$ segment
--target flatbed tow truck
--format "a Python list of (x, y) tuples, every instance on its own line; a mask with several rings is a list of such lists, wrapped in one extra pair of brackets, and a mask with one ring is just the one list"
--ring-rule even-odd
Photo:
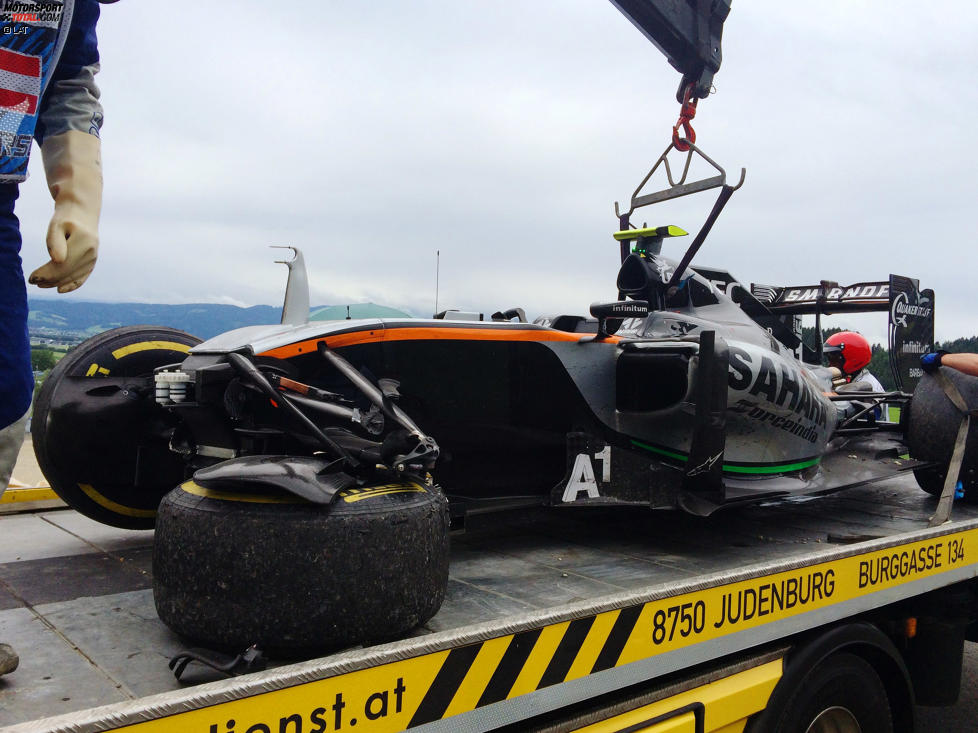
[(204, 665), (192, 663), (179, 683), (166, 664), (187, 645), (159, 621), (153, 609), (150, 560), (152, 533), (107, 528), (68, 510), (46, 510), (0, 516), (4, 542), (0, 565), (0, 638), (16, 640), (24, 656), (20, 670), (0, 682), (0, 723), (5, 731), (199, 731), (203, 733), (258, 733), (262, 731), (488, 731), (493, 730), (698, 731), (774, 730), (774, 716), (828, 704), (811, 698), (813, 673), (836, 678), (893, 717), (893, 730), (912, 730), (913, 704), (950, 704), (957, 698), (963, 642), (976, 613), (974, 578), (978, 575), (978, 508), (959, 502), (949, 523), (927, 527), (936, 502), (905, 477), (828, 496), (747, 506), (709, 517), (609, 509), (524, 511), (453, 535), (449, 594), (439, 613), (409, 639), (351, 649), (304, 661), (273, 660), (274, 666), (227, 679)]

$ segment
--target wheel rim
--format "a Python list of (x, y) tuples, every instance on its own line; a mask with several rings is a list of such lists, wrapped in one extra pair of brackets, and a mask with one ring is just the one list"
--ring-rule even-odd
[(808, 726), (806, 733), (861, 733), (861, 727), (853, 714), (847, 708), (836, 706), (822, 711)]

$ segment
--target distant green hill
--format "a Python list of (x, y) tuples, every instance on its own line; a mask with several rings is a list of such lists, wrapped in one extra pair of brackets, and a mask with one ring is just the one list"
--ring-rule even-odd
[[(180, 304), (112, 303), (39, 298), (29, 300), (29, 331), (33, 339), (45, 339), (73, 343), (115, 327), (134, 325), (160, 325), (181, 329), (202, 339), (206, 339), (236, 328), (280, 323), (282, 309), (278, 306), (262, 305), (247, 307), (219, 304)], [(311, 320), (337, 320), (346, 318), (348, 306), (352, 318), (411, 317), (403, 311), (371, 303), (349, 305), (317, 306), (311, 309)]]
[(28, 325), (32, 337), (50, 337), (72, 340), (84, 338), (118, 326), (139, 325), (161, 325), (175, 327), (206, 339), (228, 330), (244, 326), (279, 323), (281, 315), (280, 307), (264, 305), (245, 308), (220, 304), (178, 304), (111, 303), (47, 299), (30, 299)]
[(377, 318), (391, 318), (412, 317), (407, 313), (400, 310), (368, 302), (363, 304), (339, 305), (327, 306), (312, 310), (310, 320), (318, 321), (335, 320), (342, 320), (348, 318), (356, 319)]

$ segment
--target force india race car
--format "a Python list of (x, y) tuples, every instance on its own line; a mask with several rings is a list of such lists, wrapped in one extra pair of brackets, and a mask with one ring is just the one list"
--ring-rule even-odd
[[(905, 277), (844, 287), (825, 282), (808, 287), (745, 288), (724, 271), (688, 267), (694, 246), (679, 263), (660, 254), (666, 238), (685, 233), (673, 226), (638, 230), (622, 227), (618, 302), (592, 305), (591, 316), (561, 315), (526, 323), (520, 308), (475, 321), (450, 312), (431, 319), (308, 321), (308, 292), (301, 252), (292, 260), (282, 324), (237, 329), (203, 342), (175, 329), (137, 326), (102, 333), (72, 350), (46, 379), (35, 406), (34, 441), (40, 465), (55, 491), (78, 512), (113, 526), (155, 529), (154, 588), (159, 615), (173, 630), (215, 647), (261, 643), (288, 651), (394, 637), (437, 612), (447, 585), (447, 527), (472, 513), (531, 505), (677, 508), (703, 516), (741, 502), (845, 489), (914, 469), (925, 490), (940, 495), (954, 438), (922, 441), (922, 455), (907, 459), (908, 393), (920, 377), (918, 355), (933, 346), (933, 295)], [(819, 356), (798, 337), (801, 315), (871, 310), (889, 312), (891, 357), (899, 390), (884, 394), (861, 392), (859, 383), (836, 388), (831, 370), (811, 363)], [(899, 423), (878, 417), (880, 404), (903, 405)]]
[[(799, 361), (800, 342), (781, 314), (888, 309), (896, 342), (915, 356), (931, 347), (932, 295), (907, 278), (842, 287), (756, 288), (767, 304), (718, 270), (691, 271), (672, 295), (662, 290), (675, 264), (647, 248), (660, 245), (663, 228), (627, 231), (639, 244), (623, 263), (617, 285), (638, 299), (592, 306), (597, 318), (564, 315), (514, 322), (499, 314), (492, 320), (429, 319), (323, 321), (240, 328), (202, 343), (188, 334), (162, 327), (124, 327), (95, 336), (70, 352), (45, 381), (35, 413), (37, 456), (54, 489), (77, 510), (109, 525), (152, 528), (161, 497), (191, 475), (200, 485), (268, 485), (318, 503), (330, 503), (338, 491), (380, 481), (438, 482), (460, 520), (469, 511), (522, 504), (629, 504), (707, 514), (729, 503), (846, 488), (918, 466), (914, 461), (888, 460), (906, 453), (903, 427), (877, 418), (876, 403), (904, 404), (908, 394), (835, 393), (830, 369)], [(858, 467), (834, 459), (838, 453), (872, 455)], [(896, 375), (915, 384), (920, 370), (915, 360)], [(913, 339), (904, 338), (912, 318)]]

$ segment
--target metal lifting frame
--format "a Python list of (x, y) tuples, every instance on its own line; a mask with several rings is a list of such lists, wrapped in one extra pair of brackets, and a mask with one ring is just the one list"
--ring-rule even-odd
[[(680, 149), (674, 139), (663, 152), (632, 194), (628, 212), (621, 213), (619, 204), (615, 201), (615, 212), (619, 219), (619, 229), (623, 231), (631, 227), (630, 216), (637, 208), (720, 187), (721, 191), (712, 209), (668, 283), (667, 288), (675, 288), (732, 194), (744, 184), (746, 170), (742, 168), (739, 180), (734, 186), (728, 184), (725, 170), (688, 140), (680, 141), (686, 149), (686, 157), (681, 177), (674, 180), (668, 156), (673, 149)], [(686, 183), (694, 152), (717, 171), (717, 175), (697, 181)], [(664, 166), (669, 187), (651, 194), (638, 195), (660, 166)], [(623, 240), (621, 244), (623, 260), (627, 254), (630, 240)]]

